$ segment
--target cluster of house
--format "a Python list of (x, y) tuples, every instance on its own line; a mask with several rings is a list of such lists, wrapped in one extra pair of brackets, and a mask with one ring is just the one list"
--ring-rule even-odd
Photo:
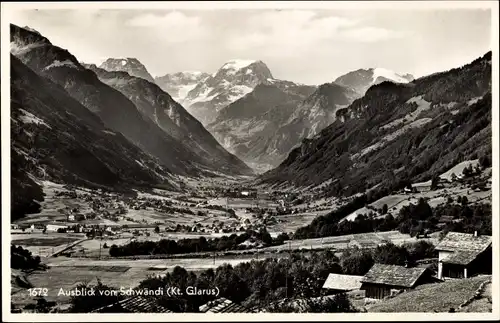
[(427, 267), (416, 267), (376, 264), (363, 276), (359, 276), (336, 274), (330, 274), (322, 287), (332, 293), (347, 292), (357, 290), (365, 291), (365, 299), (370, 300), (377, 300), (413, 289), (417, 286), (425, 283), (438, 282), (449, 279), (467, 278), (478, 274), (492, 274), (492, 243), (491, 236), (481, 236), (476, 233), (472, 234), (449, 232), (436, 247), (439, 254), (438, 263), (438, 272), (434, 273)]

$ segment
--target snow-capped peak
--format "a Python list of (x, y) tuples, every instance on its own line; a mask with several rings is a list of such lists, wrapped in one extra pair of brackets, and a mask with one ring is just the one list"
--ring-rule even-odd
[(235, 70), (239, 70), (244, 68), (258, 61), (256, 60), (249, 60), (239, 59), (235, 59), (227, 62), (220, 68), (222, 69)]
[(391, 70), (383, 68), (373, 68), (373, 83), (378, 77), (382, 77), (393, 81), (399, 83), (407, 83), (410, 81), (409, 80), (405, 78)]

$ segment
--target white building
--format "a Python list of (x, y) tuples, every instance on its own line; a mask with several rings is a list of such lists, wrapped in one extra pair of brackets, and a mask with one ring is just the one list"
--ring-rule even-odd
[(46, 227), (47, 232), (57, 232), (58, 229), (66, 229), (69, 227), (65, 225), (53, 224), (47, 224)]

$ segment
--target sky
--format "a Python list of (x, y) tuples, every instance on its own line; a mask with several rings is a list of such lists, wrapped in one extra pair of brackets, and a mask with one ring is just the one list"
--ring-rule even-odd
[(172, 10), (106, 9), (45, 10), (20, 10), (8, 15), (12, 23), (33, 28), (49, 39), (53, 44), (68, 50), (81, 62), (99, 64), (107, 58), (135, 57), (141, 61), (154, 77), (181, 71), (200, 71), (213, 73), (228, 61), (234, 59), (249, 59), (262, 60), (269, 68), (275, 78), (309, 84), (319, 84), (331, 82), (341, 75), (360, 68), (381, 67), (401, 73), (410, 73), (418, 77), (464, 65), (491, 50), (491, 11), (483, 9), (460, 9), (404, 10), (400, 9), (340, 10), (322, 9), (318, 10), (300, 9), (293, 10), (259, 9)]

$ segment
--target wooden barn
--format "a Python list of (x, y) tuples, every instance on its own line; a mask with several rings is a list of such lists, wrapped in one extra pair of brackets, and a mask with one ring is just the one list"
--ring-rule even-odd
[(363, 276), (347, 275), (339, 274), (335, 274), (331, 273), (327, 278), (322, 288), (327, 290), (333, 293), (338, 293), (350, 291), (355, 290), (359, 290), (362, 284), (361, 281), (363, 278)]
[(438, 279), (455, 278), (468, 278), (478, 274), (492, 274), (492, 243), (491, 236), (479, 235), (476, 233), (472, 234), (453, 232), (449, 232), (435, 248), (439, 252), (438, 273)]
[(426, 268), (409, 268), (401, 266), (378, 264), (374, 264), (372, 268), (365, 275), (361, 281), (362, 285), (360, 289), (365, 291), (365, 298), (372, 299), (381, 299), (413, 288), (419, 285), (433, 281), (431, 272)]

